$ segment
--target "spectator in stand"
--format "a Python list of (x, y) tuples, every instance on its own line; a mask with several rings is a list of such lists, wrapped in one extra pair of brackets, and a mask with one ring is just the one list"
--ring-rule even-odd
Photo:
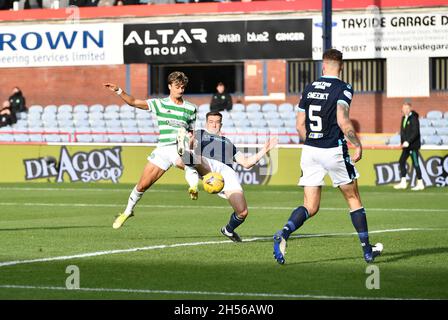
[(20, 88), (18, 87), (14, 87), (11, 95), (8, 100), (9, 100), (10, 108), (11, 112), (15, 115), (20, 112), (26, 112), (27, 110), (26, 105), (26, 101)]
[(15, 114), (11, 111), (11, 107), (9, 101), (5, 101), (3, 104), (1, 109), (0, 110), (0, 127), (11, 125), (17, 122), (17, 120)]
[(225, 110), (227, 111), (231, 111), (233, 103), (232, 104), (232, 99), (229, 93), (226, 92), (225, 85), (221, 82), (220, 81), (217, 85), (216, 89), (216, 93), (213, 94), (212, 99), (210, 105), (210, 111), (221, 111)]

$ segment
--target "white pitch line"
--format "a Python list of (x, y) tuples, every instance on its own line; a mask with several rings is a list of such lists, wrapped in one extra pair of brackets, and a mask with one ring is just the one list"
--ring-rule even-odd
[[(146, 251), (160, 249), (183, 247), (188, 247), (206, 245), (211, 245), (233, 243), (229, 240), (223, 240), (219, 241), (194, 242), (186, 243), (182, 243), (166, 245), (157, 245), (125, 249), (109, 250), (86, 253), (64, 256), (23, 260), (0, 262), (0, 267), (19, 265), (43, 262), (58, 261), (92, 257), (115, 254)], [(399, 229), (390, 229), (371, 231), (369, 232), (370, 234), (379, 233), (400, 232), (407, 231), (426, 231), (447, 230), (445, 229), (423, 228), (403, 228)], [(337, 236), (346, 236), (357, 235), (356, 231), (351, 233), (338, 233), (316, 234), (292, 236), (291, 238), (309, 238), (314, 237)], [(253, 238), (244, 239), (243, 242), (250, 242), (271, 240), (271, 237), (257, 237)]]
[[(29, 202), (25, 202), (21, 203), (17, 202), (0, 202), (0, 206), (39, 206), (62, 207), (122, 207), (124, 204), (112, 204), (90, 203), (51, 203)], [(439, 209), (417, 208), (371, 208), (367, 207), (366, 212), (373, 211), (400, 212), (410, 213), (411, 212), (423, 213), (430, 212), (448, 212), (448, 209)], [(196, 205), (161, 205), (153, 204), (149, 205), (139, 204), (139, 207), (148, 208), (183, 208), (216, 209), (228, 209), (229, 206)], [(259, 210), (292, 210), (295, 206), (282, 207), (284, 206), (249, 206), (248, 209)], [(341, 211), (345, 212), (349, 209), (347, 208), (324, 207), (319, 210), (334, 211)]]
[(422, 300), (419, 298), (406, 298), (384, 297), (370, 297), (340, 296), (318, 295), (298, 294), (276, 293), (261, 293), (239, 292), (224, 292), (202, 291), (183, 291), (164, 290), (142, 289), (103, 288), (89, 288), (69, 289), (65, 287), (47, 286), (12, 285), (0, 285), (0, 288), (9, 289), (20, 289), (43, 290), (68, 291), (73, 292), (103, 292), (126, 293), (149, 294), (181, 295), (193, 295), (212, 296), (251, 297), (274, 298), (306, 299), (334, 299), (338, 300), (342, 299), (347, 300)]
[[(125, 192), (130, 193), (132, 188), (71, 188), (31, 187), (0, 187), (0, 190), (11, 191), (68, 191), (72, 192), (75, 191), (92, 192), (90, 191), (99, 192)], [(395, 196), (398, 194), (401, 196), (414, 196), (418, 195), (429, 196), (445, 196), (445, 193), (429, 192), (428, 191), (417, 193), (400, 193), (400, 191), (394, 191), (397, 193), (392, 193), (387, 191), (383, 192), (375, 191), (363, 191), (366, 193), (373, 195), (388, 195)], [(281, 194), (288, 193), (297, 194), (302, 192), (304, 190), (301, 188), (297, 188), (297, 190), (286, 190), (282, 191), (274, 190), (258, 190), (253, 192), (260, 193), (266, 193)], [(182, 190), (160, 189), (150, 189), (145, 192), (171, 193), (182, 192)]]

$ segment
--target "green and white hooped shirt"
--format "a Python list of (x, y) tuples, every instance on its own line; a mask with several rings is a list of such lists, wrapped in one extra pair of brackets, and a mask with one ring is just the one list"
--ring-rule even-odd
[(192, 129), (196, 118), (197, 109), (195, 105), (185, 100), (182, 105), (177, 105), (169, 97), (165, 98), (155, 98), (146, 100), (150, 111), (156, 113), (159, 130), (159, 135), (158, 146), (164, 146), (176, 143), (177, 132), (181, 126), (188, 129)]

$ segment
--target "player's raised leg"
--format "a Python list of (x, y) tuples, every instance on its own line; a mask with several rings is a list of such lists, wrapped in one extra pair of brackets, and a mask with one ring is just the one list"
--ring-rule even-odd
[(356, 179), (351, 183), (339, 186), (339, 188), (343, 194), (349, 206), (350, 210), (350, 215), (352, 223), (354, 227), (358, 234), (359, 239), (363, 250), (364, 258), (368, 263), (373, 262), (376, 256), (380, 255), (383, 249), (383, 245), (380, 243), (375, 244), (375, 246), (372, 246), (369, 241), (369, 237), (367, 221), (365, 208), (362, 205), (360, 197)]
[(221, 228), (221, 233), (230, 239), (235, 242), (242, 242), (241, 237), (234, 230), (241, 225), (245, 220), (248, 214), (248, 209), (246, 200), (244, 194), (242, 190), (229, 190), (224, 192), (227, 198), (234, 211), (231, 215), (228, 224)]
[(133, 216), (133, 212), (136, 205), (143, 195), (145, 191), (153, 185), (166, 171), (160, 168), (156, 165), (150, 162), (148, 162), (145, 167), (138, 183), (134, 188), (131, 193), (129, 197), (127, 206), (124, 212), (120, 214), (116, 219), (113, 224), (113, 228), (116, 229), (120, 228), (128, 218)]
[(285, 225), (282, 230), (278, 231), (273, 237), (274, 241), (274, 257), (280, 265), (285, 263), (285, 257), (287, 242), (291, 234), (302, 226), (306, 220), (313, 216), (318, 212), (320, 204), (321, 194), (321, 186), (313, 186), (311, 187), (304, 187), (304, 205), (298, 207), (292, 211), (290, 217)]

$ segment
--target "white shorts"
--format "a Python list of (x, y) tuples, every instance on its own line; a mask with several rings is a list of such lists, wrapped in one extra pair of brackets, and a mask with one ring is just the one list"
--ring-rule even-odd
[(177, 152), (177, 144), (162, 146), (156, 147), (148, 157), (147, 159), (152, 163), (158, 167), (166, 171), (172, 166), (176, 166), (176, 161), (181, 158)]
[(298, 184), (300, 186), (325, 186), (324, 177), (328, 173), (335, 187), (348, 184), (360, 177), (359, 174), (351, 160), (346, 146), (341, 146), (333, 148), (318, 148), (304, 145), (302, 149), (301, 162), (302, 175)]
[(223, 176), (224, 180), (224, 187), (222, 192), (231, 191), (243, 191), (237, 174), (234, 169), (223, 163), (219, 161), (207, 158), (204, 158), (208, 163), (212, 172), (219, 172)]

